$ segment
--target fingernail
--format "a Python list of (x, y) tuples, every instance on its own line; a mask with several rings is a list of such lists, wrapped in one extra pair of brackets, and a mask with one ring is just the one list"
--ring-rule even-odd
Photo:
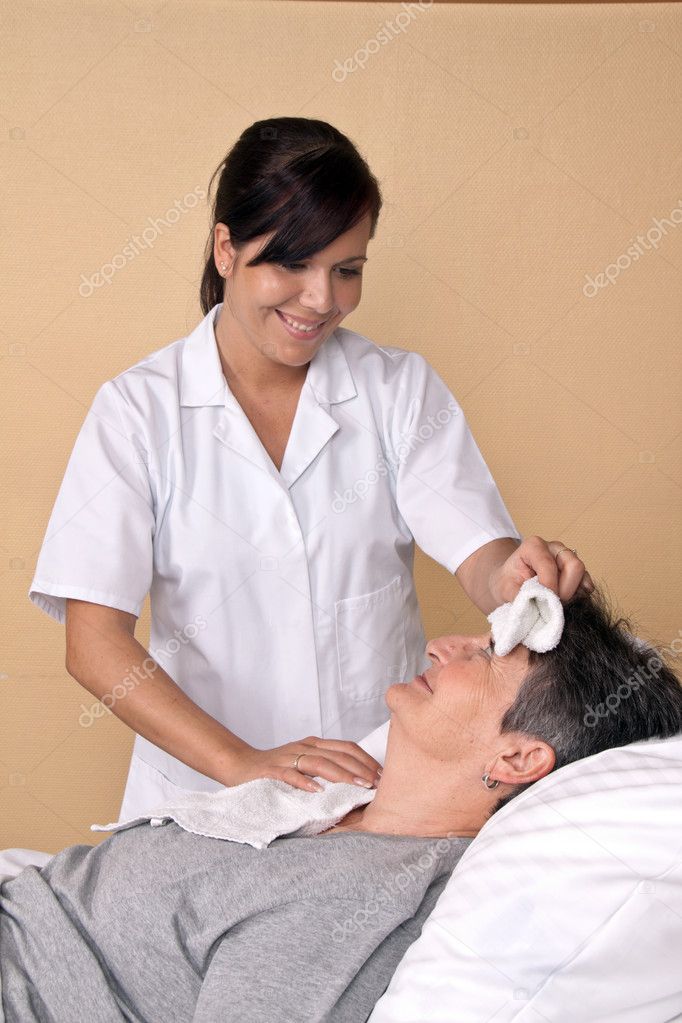
[(313, 791), (322, 791), (322, 787), (319, 783), (313, 782), (310, 785), (310, 790)]
[(373, 787), (372, 783), (357, 777), (355, 777), (354, 782), (359, 785), (367, 788), (371, 788)]

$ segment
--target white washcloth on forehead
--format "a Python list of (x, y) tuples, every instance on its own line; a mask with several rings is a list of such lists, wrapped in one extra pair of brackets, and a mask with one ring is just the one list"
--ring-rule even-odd
[(523, 583), (513, 601), (505, 603), (494, 609), (486, 618), (490, 623), (496, 654), (504, 656), (520, 643), (537, 652), (547, 652), (558, 645), (563, 631), (564, 623), (563, 605), (558, 595), (540, 583), (536, 575)]

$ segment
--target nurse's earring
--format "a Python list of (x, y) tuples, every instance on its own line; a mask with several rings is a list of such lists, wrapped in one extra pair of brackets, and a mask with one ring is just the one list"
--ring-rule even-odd
[(499, 784), (499, 780), (493, 780), (492, 783), (489, 783), (490, 777), (489, 773), (484, 773), (481, 779), (483, 784), (486, 789), (491, 790), (496, 788)]

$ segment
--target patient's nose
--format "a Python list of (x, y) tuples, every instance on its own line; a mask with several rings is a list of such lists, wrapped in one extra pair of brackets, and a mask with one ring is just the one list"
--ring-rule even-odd
[(451, 635), (449, 636), (442, 636), (428, 642), (426, 648), (426, 654), (436, 663), (446, 663), (461, 647), (461, 643), (467, 638), (457, 635)]
[(478, 645), (487, 646), (489, 639), (489, 632), (476, 636), (454, 635), (442, 636), (428, 642), (426, 648), (426, 654), (436, 663), (444, 663), (471, 645)]

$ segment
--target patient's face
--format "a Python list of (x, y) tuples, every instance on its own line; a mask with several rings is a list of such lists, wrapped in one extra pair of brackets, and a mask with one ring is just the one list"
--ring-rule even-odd
[(528, 649), (521, 643), (503, 657), (485, 651), (492, 637), (488, 631), (479, 635), (453, 635), (440, 637), (427, 643), (426, 652), (433, 663), (423, 674), (432, 691), (428, 691), (416, 678), (407, 683), (398, 683), (388, 688), (386, 702), (401, 730), (409, 736), (410, 743), (422, 748), (432, 756), (461, 759), (463, 753), (484, 753), (491, 749), (499, 735), (499, 724), (504, 713), (513, 702), (528, 670)]

